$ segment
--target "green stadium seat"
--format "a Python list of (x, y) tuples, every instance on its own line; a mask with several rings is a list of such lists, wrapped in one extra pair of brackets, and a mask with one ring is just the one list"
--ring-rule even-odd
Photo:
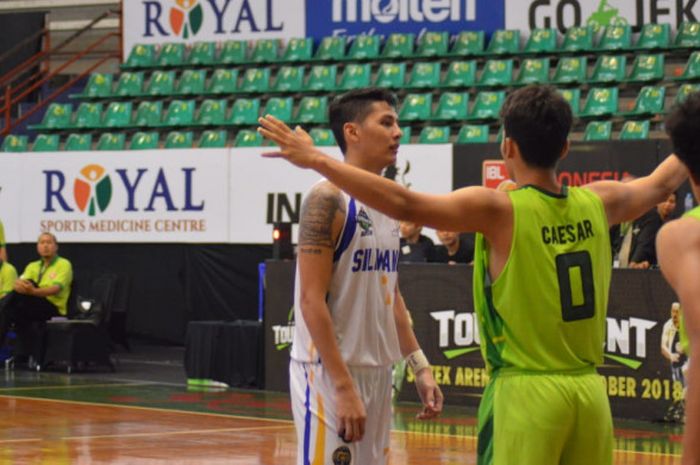
[(139, 71), (140, 72), (122, 72), (119, 77), (116, 87), (114, 91), (114, 96), (122, 97), (131, 96), (137, 96), (142, 94), (144, 82), (144, 73)]
[(623, 81), (625, 77), (626, 57), (623, 55), (599, 55), (588, 82), (592, 84), (599, 84), (618, 83)]
[(679, 76), (674, 78), (675, 80), (688, 81), (692, 81), (700, 79), (700, 51), (694, 51), (690, 55), (682, 72)]
[(642, 83), (657, 82), (664, 79), (664, 58), (663, 54), (637, 54), (634, 60), (629, 76), (625, 81), (630, 82), (644, 82)]
[(475, 60), (471, 60), (467, 61), (454, 61), (450, 63), (445, 76), (441, 84), (441, 87), (470, 87), (474, 85), (476, 81), (476, 70), (477, 66)]
[(484, 143), (488, 142), (489, 136), (489, 126), (485, 124), (483, 125), (463, 125), (460, 129), (457, 136), (456, 143), (460, 144), (477, 143)]
[(216, 42), (197, 42), (193, 44), (186, 61), (188, 65), (195, 66), (210, 66), (216, 63)]
[(105, 128), (119, 127), (120, 128), (131, 126), (132, 112), (132, 102), (128, 101), (126, 102), (110, 102), (107, 106), (99, 126)]
[(571, 27), (565, 33), (562, 44), (559, 50), (561, 52), (573, 53), (593, 50), (593, 44), (594, 30), (592, 27), (584, 26), (577, 26)]
[(236, 135), (233, 144), (234, 147), (258, 147), (263, 146), (264, 140), (261, 134), (254, 130), (242, 129)]
[(336, 146), (336, 141), (334, 135), (331, 129), (325, 128), (312, 128), (309, 133), (309, 134), (313, 141), (315, 146)]
[(519, 48), (520, 34), (520, 30), (514, 30), (500, 29), (493, 32), (492, 36), (484, 53), (487, 55), (516, 55), (520, 52)]
[(238, 86), (238, 77), (239, 73), (238, 69), (233, 69), (219, 68), (214, 70), (206, 91), (209, 94), (227, 94), (236, 93)]
[(173, 95), (174, 91), (175, 77), (175, 71), (170, 71), (156, 70), (151, 74), (150, 79), (145, 88), (144, 93), (151, 96), (168, 96)]
[(432, 94), (428, 93), (420, 94), (410, 93), (405, 96), (403, 104), (399, 111), (399, 120), (404, 122), (413, 121), (428, 121), (431, 115), (432, 99)]
[(192, 148), (193, 144), (193, 135), (192, 131), (172, 131), (167, 134), (164, 144), (164, 148), (168, 149), (181, 148)]
[(24, 135), (15, 135), (11, 134), (7, 135), (3, 141), (1, 149), (2, 152), (28, 152), (28, 136)]
[(313, 65), (310, 70), (308, 79), (305, 86), (305, 91), (332, 91), (336, 89), (337, 71), (337, 65)]
[(549, 58), (527, 58), (520, 62), (519, 72), (514, 82), (515, 85), (526, 85), (535, 83), (542, 84), (546, 84), (549, 80)]
[(327, 37), (323, 37), (320, 42), (313, 59), (319, 61), (339, 61), (345, 58), (346, 41), (345, 37), (333, 36), (329, 36)]
[(531, 31), (527, 42), (523, 50), (523, 53), (528, 54), (552, 54), (556, 52), (557, 48), (557, 31), (553, 28), (538, 28)]
[(417, 45), (417, 49), (415, 55), (418, 57), (437, 57), (446, 55), (448, 53), (449, 39), (449, 34), (446, 32), (441, 32), (427, 31), (418, 38)]
[(73, 97), (82, 98), (110, 97), (112, 93), (113, 77), (113, 74), (102, 73), (91, 73), (87, 83), (82, 93), (76, 95)]
[(227, 105), (226, 99), (221, 99), (217, 100), (213, 99), (204, 99), (200, 105), (195, 120), (195, 124), (200, 125), (215, 125), (217, 126), (225, 124), (225, 120)]
[(638, 39), (633, 49), (641, 49), (645, 50), (654, 49), (665, 49), (670, 47), (670, 24), (655, 24), (645, 24), (642, 28)]
[(270, 91), (281, 92), (299, 92), (303, 89), (304, 79), (304, 74), (305, 66), (283, 66), (278, 69), (275, 81)]
[(76, 111), (73, 123), (73, 127), (80, 128), (99, 128), (101, 125), (103, 107), (102, 103), (82, 102)]
[(402, 135), (400, 139), (399, 144), (403, 145), (404, 144), (409, 144), (411, 143), (411, 139), (412, 129), (410, 126), (405, 126), (400, 128), (402, 132)]
[(583, 111), (578, 116), (587, 118), (592, 117), (608, 116), (617, 113), (618, 105), (618, 97), (619, 93), (617, 87), (608, 88), (594, 87), (589, 89), (584, 105)]
[(595, 49), (602, 52), (625, 51), (631, 49), (631, 26), (626, 24), (624, 25), (608, 25), (605, 29)]
[(263, 93), (268, 91), (270, 87), (270, 68), (264, 67), (266, 68), (248, 68), (245, 72), (239, 88), (239, 92), (250, 93)]
[(340, 82), (337, 89), (344, 90), (348, 90), (369, 87), (370, 84), (371, 70), (370, 64), (350, 63), (345, 66), (343, 73), (340, 78)]
[(247, 42), (243, 40), (228, 40), (223, 43), (217, 62), (221, 64), (241, 64), (247, 62)]
[(135, 133), (131, 138), (128, 148), (128, 150), (142, 150), (157, 149), (159, 142), (159, 133), (156, 131), (148, 132), (144, 132), (140, 131)]
[(162, 126), (188, 126), (192, 125), (194, 121), (195, 105), (195, 100), (180, 100), (177, 99), (170, 101), (162, 122)]
[(126, 68), (152, 67), (156, 65), (156, 48), (154, 44), (138, 44), (133, 46), (127, 59), (124, 66)]
[(467, 57), (474, 56), (482, 54), (484, 51), (484, 44), (485, 40), (484, 35), (484, 31), (463, 31), (458, 34), (452, 47), (449, 52), (450, 56)]
[(488, 59), (485, 64), (481, 74), (477, 80), (475, 85), (479, 87), (486, 87), (507, 86), (511, 84), (513, 72), (513, 59)]
[(64, 151), (90, 151), (92, 148), (92, 135), (88, 133), (72, 133), (68, 135), (64, 147)]
[(583, 140), (586, 141), (607, 141), (611, 139), (612, 135), (612, 121), (590, 121), (586, 126), (584, 133)]
[(141, 101), (137, 107), (133, 122), (133, 126), (138, 127), (154, 127), (160, 125), (162, 118), (162, 110), (163, 106), (162, 101)]
[(258, 120), (260, 112), (260, 99), (256, 98), (239, 98), (234, 101), (228, 121), (229, 124), (240, 125), (253, 125), (258, 124)]
[(385, 58), (408, 58), (413, 55), (415, 39), (415, 34), (409, 33), (391, 33), (388, 37), (380, 55)]
[(372, 60), (379, 57), (380, 37), (376, 35), (360, 35), (355, 37), (350, 46), (346, 58), (348, 60)]
[(180, 66), (184, 64), (185, 52), (185, 43), (167, 43), (162, 45), (156, 62), (157, 66), (167, 67), (170, 66)]
[(197, 144), (197, 148), (222, 148), (226, 147), (227, 137), (227, 130), (207, 130), (203, 131)]
[(96, 145), (96, 150), (103, 151), (119, 151), (124, 150), (125, 146), (125, 133), (102, 133)]
[(674, 104), (679, 104), (685, 101), (688, 97), (692, 93), (700, 91), (700, 84), (685, 83), (680, 86), (674, 100)]
[(418, 142), (422, 144), (444, 144), (449, 143), (450, 133), (450, 126), (427, 126), (422, 129), (420, 133)]
[(54, 152), (59, 150), (60, 146), (60, 138), (59, 134), (38, 134), (34, 140), (32, 147), (32, 152)]
[(381, 63), (377, 71), (374, 84), (376, 87), (393, 88), (395, 89), (404, 87), (405, 83), (406, 67), (405, 61), (400, 63), (386, 62)]
[(620, 113), (624, 116), (651, 116), (663, 113), (665, 100), (665, 87), (661, 86), (645, 86), (640, 91), (634, 102), (631, 111)]
[(557, 89), (569, 104), (571, 108), (573, 115), (576, 116), (579, 114), (580, 108), (580, 88), (568, 88), (564, 89)]
[(551, 82), (556, 85), (565, 85), (569, 84), (582, 83), (586, 81), (587, 57), (561, 57), (558, 61)]
[(467, 92), (443, 92), (440, 96), (437, 106), (432, 116), (432, 120), (448, 121), (459, 120), (463, 120), (467, 118), (468, 111), (469, 95)]
[(287, 43), (282, 57), (282, 61), (287, 62), (306, 62), (312, 59), (313, 42), (313, 38), (291, 38)]
[(505, 91), (482, 91), (478, 92), (475, 98), (475, 102), (471, 110), (467, 119), (470, 120), (497, 120), (499, 116), (499, 113), (505, 99)]
[(34, 130), (53, 129), (65, 129), (71, 127), (71, 122), (73, 106), (72, 104), (55, 103), (50, 103), (43, 117), (41, 124), (32, 126), (28, 128)]
[(441, 68), (439, 62), (414, 62), (412, 70), (407, 85), (408, 88), (435, 88), (439, 86), (440, 82)]
[(679, 48), (696, 49), (700, 48), (700, 22), (693, 22), (685, 21), (679, 25), (672, 47), (675, 48)]
[(279, 51), (281, 47), (281, 39), (259, 39), (255, 42), (249, 61), (256, 63), (276, 63), (279, 59)]
[(304, 96), (298, 104), (297, 111), (293, 121), (300, 123), (327, 123), (328, 119), (327, 111), (328, 103), (328, 96)]
[(273, 97), (268, 99), (262, 112), (263, 115), (271, 115), (284, 122), (289, 122), (292, 120), (293, 104), (293, 98), (291, 97), (282, 98), (278, 97)]
[(204, 93), (206, 78), (206, 71), (202, 69), (185, 69), (182, 73), (176, 85), (175, 93), (181, 95), (200, 95)]
[(648, 139), (649, 133), (650, 122), (647, 120), (642, 120), (640, 121), (626, 121), (623, 125), (620, 132), (619, 137), (620, 140), (641, 140)]

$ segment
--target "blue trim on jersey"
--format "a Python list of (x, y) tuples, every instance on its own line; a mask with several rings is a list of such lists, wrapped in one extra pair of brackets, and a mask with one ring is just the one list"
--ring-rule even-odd
[(356, 218), (356, 213), (355, 200), (351, 198), (348, 205), (348, 212), (345, 225), (339, 246), (334, 253), (333, 261), (337, 262), (340, 258), (342, 254), (349, 246), (355, 233), (357, 225)]
[(304, 452), (303, 465), (309, 465), (310, 463), (309, 451), (310, 445), (311, 414), (310, 405), (310, 386), (308, 380), (308, 373), (304, 367), (306, 383), (305, 402), (306, 412), (305, 416), (304, 437)]

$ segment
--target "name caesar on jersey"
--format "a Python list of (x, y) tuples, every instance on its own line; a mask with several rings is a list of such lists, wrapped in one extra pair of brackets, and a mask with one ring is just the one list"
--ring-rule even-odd
[(541, 230), (541, 235), (543, 243), (547, 245), (554, 244), (564, 244), (582, 241), (594, 236), (591, 220), (585, 219), (574, 224), (554, 225), (544, 225)]

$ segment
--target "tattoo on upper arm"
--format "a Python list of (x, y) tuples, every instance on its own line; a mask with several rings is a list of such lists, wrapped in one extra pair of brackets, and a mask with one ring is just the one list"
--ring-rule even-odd
[(322, 247), (335, 248), (335, 240), (333, 233), (333, 222), (337, 213), (345, 213), (345, 205), (341, 193), (331, 186), (325, 185), (320, 185), (313, 189), (304, 201), (302, 207), (299, 234), (299, 250), (303, 253), (317, 254), (321, 251), (315, 247)]

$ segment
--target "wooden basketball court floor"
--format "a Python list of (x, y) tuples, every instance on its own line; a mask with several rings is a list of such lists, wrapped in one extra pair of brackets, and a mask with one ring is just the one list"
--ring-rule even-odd
[[(228, 390), (216, 392), (192, 391), (181, 385), (155, 382), (138, 382), (100, 377), (99, 373), (83, 376), (15, 370), (0, 372), (0, 465), (34, 464), (59, 465), (73, 464), (176, 465), (295, 465), (296, 438), (287, 395), (258, 391)], [(425, 423), (414, 420), (417, 404), (399, 403), (395, 408), (391, 442), (391, 465), (467, 465), (475, 463), (476, 437), (474, 410), (448, 406), (444, 415), (437, 421)], [(680, 465), (682, 429), (676, 425), (616, 421), (615, 465)]]

